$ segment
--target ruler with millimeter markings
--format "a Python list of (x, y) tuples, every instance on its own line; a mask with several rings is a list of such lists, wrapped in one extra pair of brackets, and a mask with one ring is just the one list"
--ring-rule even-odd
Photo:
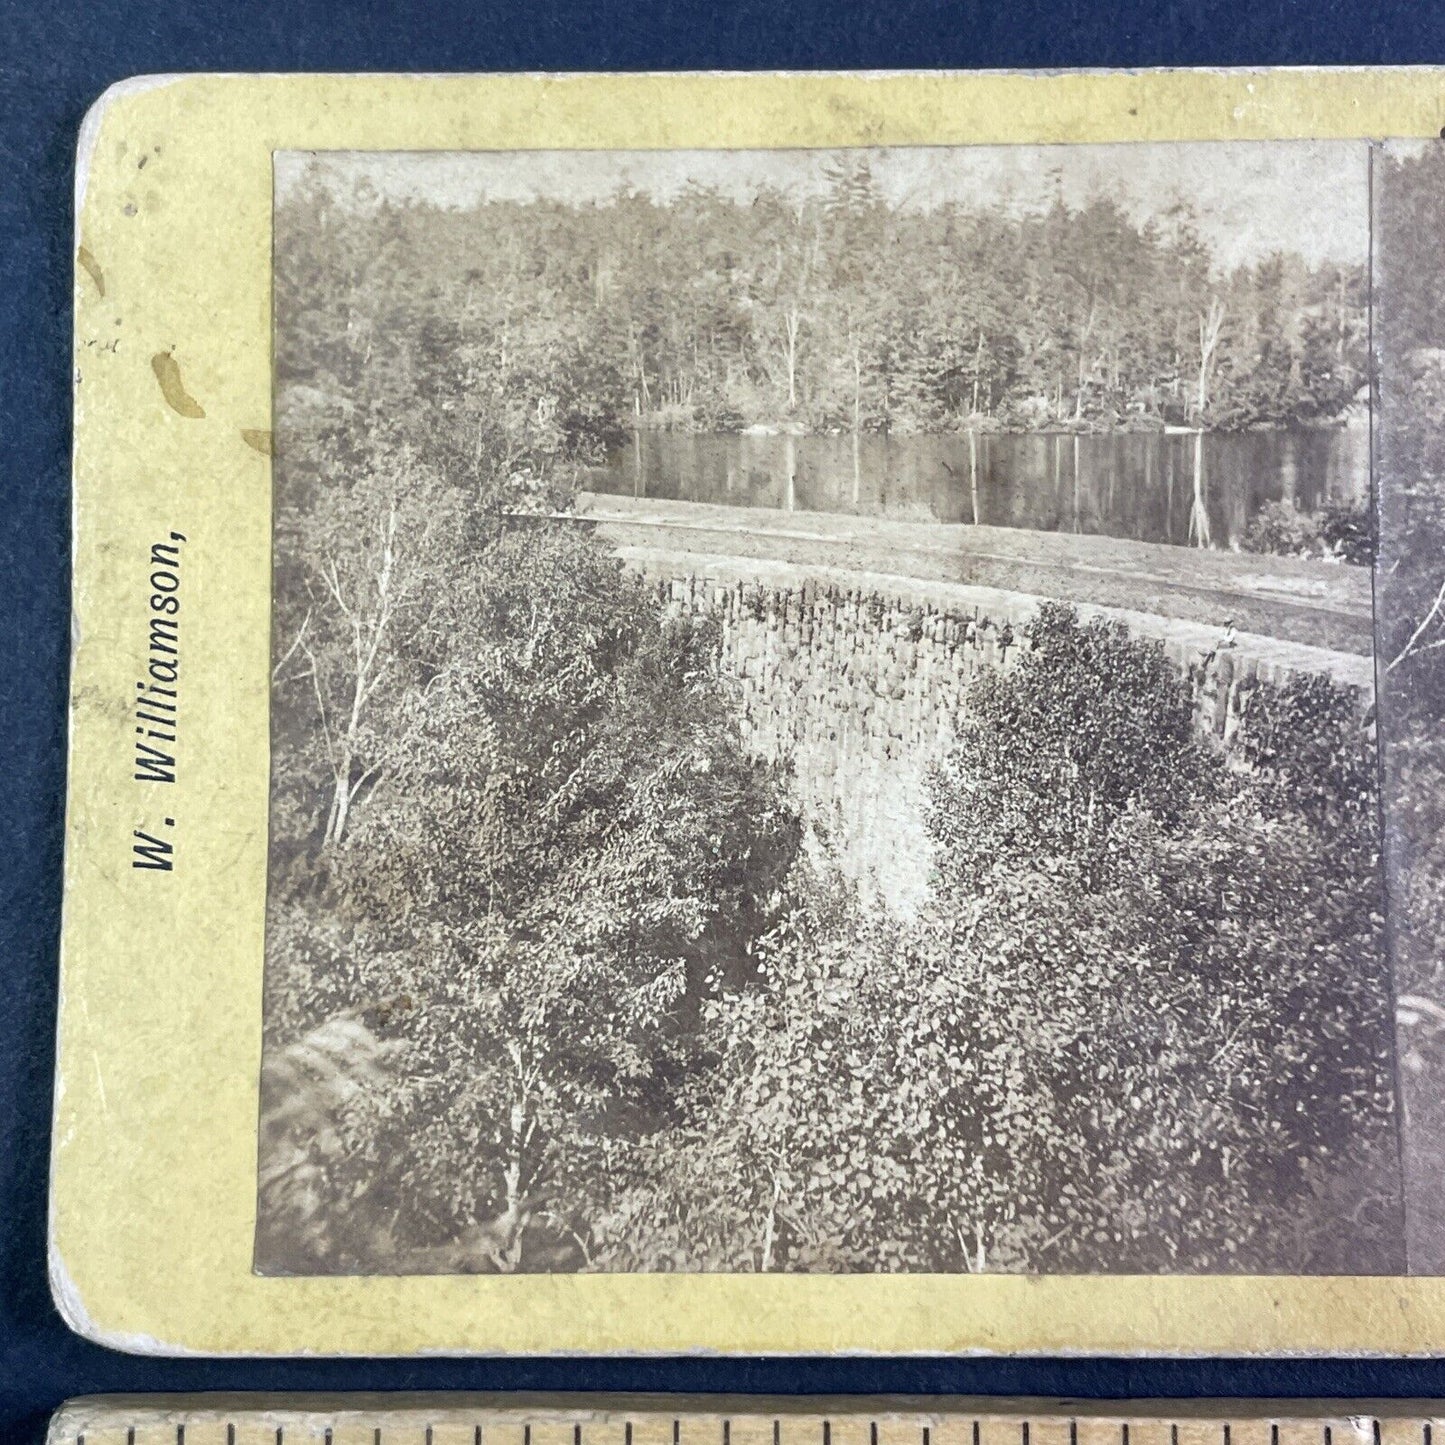
[(930, 1398), (472, 1396), (444, 1395), (264, 1396), (115, 1396), (73, 1400), (52, 1419), (48, 1445), (1433, 1445), (1445, 1423), (1445, 1401), (1155, 1401), (1136, 1403), (934, 1397)]

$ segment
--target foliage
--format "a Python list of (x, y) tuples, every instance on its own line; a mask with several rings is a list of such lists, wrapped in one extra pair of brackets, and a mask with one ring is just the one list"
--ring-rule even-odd
[(1439, 422), (1445, 411), (1445, 266), (1438, 242), (1445, 224), (1445, 156), (1433, 145), (1411, 154), (1381, 154), (1376, 165), (1378, 412), (1377, 430), (1381, 537), (1376, 593), (1381, 663), (1380, 708), (1393, 944), (1400, 1001), (1411, 1268), (1425, 1274), (1445, 1269), (1445, 1215), (1437, 1182), (1445, 1162), (1445, 824), (1445, 434)]
[(1027, 648), (1016, 672), (986, 674), (974, 684), (969, 711), (961, 724), (954, 764), (936, 780), (931, 826), (944, 851), (944, 884), (964, 889), (991, 869), (1027, 866), (1043, 853), (1075, 857), (1090, 874), (1100, 865), (1117, 816), (1136, 799), (1171, 823), (1210, 766), (1194, 727), (1190, 685), (1158, 648), (1139, 645), (1120, 624), (1095, 620), (1081, 625), (1070, 608), (1046, 603), (1025, 631)]
[(1354, 699), (1322, 678), (1255, 691), (1242, 728), (1243, 770), (1226, 767), (1194, 737), (1187, 694), (1157, 648), (1048, 604), (1030, 627), (1018, 667), (977, 683), (954, 756), (934, 781), (933, 823), (941, 867), (935, 909), (913, 926), (869, 917), (838, 881), (803, 869), (791, 882), (789, 911), (760, 943), (756, 982), (711, 1004), (705, 1019), (716, 1068), (687, 1092), (685, 1124), (630, 1152), (619, 1204), (598, 1226), (597, 1264), (625, 1268), (949, 1270), (1386, 1270), (1400, 1267), (1388, 981), (1382, 949), (1373, 763)]
[(359, 1234), (366, 1243), (367, 1220), (355, 1217), (352, 1198), (336, 1195), (333, 1173), (345, 1167), (358, 1142), (352, 1126), (358, 1113), (364, 1121), (372, 1111), (371, 1100), (388, 1088), (387, 1048), (353, 1011), (331, 1017), (295, 1041), (266, 1052), (261, 1075), (257, 1256), (271, 1271), (305, 1273), (316, 1261), (334, 1254), (333, 1237)]
[[(745, 757), (712, 664), (716, 640), (706, 628), (675, 617), (578, 522), (555, 518), (600, 437), (584, 366), (566, 328), (518, 310), (503, 363), (450, 337), (436, 352), (357, 316), (286, 330), (278, 364), (352, 389), (291, 388), (285, 397), (276, 491), (278, 562), (272, 725), (274, 763), (266, 1025), (273, 1060), (349, 1018), (384, 1045), (387, 1065), (343, 1107), (313, 1096), (311, 1112), (330, 1121), (306, 1150), (305, 1189), (267, 1185), (262, 1200), (296, 1227), (263, 1229), (262, 1243), (290, 1240), (274, 1268), (424, 1267), (427, 1249), (449, 1249), (448, 1268), (544, 1268), (600, 1186), (601, 1142), (659, 1125), (696, 1046), (689, 1024), (707, 995), (748, 969), (749, 941), (769, 927), (771, 900), (797, 846), (799, 829), (774, 771)], [(299, 262), (281, 276), (303, 309), (320, 294)], [(268, 1169), (297, 1154), (296, 1137), (276, 1133)]]
[(593, 1131), (666, 1115), (670, 1078), (686, 1068), (692, 1048), (683, 1023), (704, 994), (747, 967), (746, 944), (765, 924), (768, 900), (796, 845), (797, 829), (766, 769), (744, 760), (709, 667), (710, 638), (682, 619), (660, 620), (653, 600), (585, 535), (531, 523), (501, 534), (454, 587), (430, 625), (449, 645), (425, 685), (397, 694), (384, 720), (410, 744), (377, 779), (344, 839), (303, 850), (273, 882), (272, 950), (293, 961), (272, 1000), (273, 1027), (299, 1031), (360, 1000), (380, 1001), (398, 1046), (398, 1086), (375, 1121), (377, 1133), (338, 1191), (365, 1186), (394, 1217), (401, 1240), (448, 1239), (469, 1222), (504, 1219), (521, 1265), (530, 1238), (545, 1242), (561, 1195), (576, 1209), (591, 1186), (578, 1145)]
[(955, 959), (939, 929), (907, 929), (865, 913), (837, 874), (802, 868), (792, 881), (789, 910), (760, 945), (757, 983), (714, 1002), (704, 1020), (716, 1067), (688, 1088), (686, 1125), (633, 1153), (616, 1209), (600, 1222), (598, 1263), (611, 1268), (766, 1270), (940, 1270), (1026, 1267), (1031, 1220), (1015, 1223), (1015, 1192), (1042, 1158), (1057, 1102), (1027, 1070), (1034, 1019), (978, 956)]
[[(747, 201), (699, 185), (666, 202), (625, 190), (603, 203), (491, 200), (456, 209), (379, 198), (365, 181), (353, 191), (319, 167), (278, 202), (278, 280), (300, 307), (278, 378), (358, 395), (357, 367), (387, 366), (403, 391), (433, 356), (464, 354), (472, 383), (529, 400), (532, 357), (546, 349), (558, 374), (555, 421), (569, 439), (601, 444), (638, 424), (712, 430), (793, 424), (814, 430), (941, 431), (975, 425), (1109, 427), (1186, 423), (1234, 429), (1340, 417), (1365, 381), (1365, 279), (1361, 270), (1277, 255), (1229, 270), (1208, 250), (1186, 205), (1161, 222), (1135, 220), (1108, 196), (1034, 213), (950, 204), (927, 208), (887, 203), (862, 156), (827, 162), (822, 194), (797, 196), (765, 187)], [(346, 327), (362, 354), (338, 370), (312, 341)], [(418, 355), (398, 354), (402, 336), (425, 338)], [(298, 280), (319, 273), (337, 280), (303, 290)]]
[(1374, 562), (1375, 532), (1373, 513), (1368, 507), (1331, 506), (1314, 513), (1302, 511), (1290, 501), (1271, 501), (1263, 504), (1250, 523), (1242, 542), (1244, 550), (1253, 553), (1311, 558), (1329, 558), (1354, 565), (1367, 566)]
[(1374, 563), (1377, 545), (1375, 513), (1368, 502), (1359, 507), (1344, 505), (1325, 507), (1320, 515), (1320, 538), (1325, 555), (1353, 565), (1370, 566)]

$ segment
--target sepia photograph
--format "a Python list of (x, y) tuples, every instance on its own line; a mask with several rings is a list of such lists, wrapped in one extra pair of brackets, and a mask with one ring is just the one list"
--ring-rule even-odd
[(1437, 242), (1445, 225), (1445, 150), (1438, 143), (1392, 142), (1377, 149), (1373, 167), (1374, 233), (1373, 325), (1377, 396), (1375, 457), (1379, 541), (1376, 574), (1376, 615), (1389, 933), (1396, 991), (1401, 1122), (1409, 1272), (1445, 1276), (1445, 994), (1445, 425), (1445, 256)]
[[(1445, 448), (1436, 425), (1445, 401), (1445, 165), (1437, 150), (1308, 141), (770, 151), (277, 152), (274, 164), (274, 445), (270, 823), (254, 1270), (267, 1276), (597, 1272), (1358, 1275), (1445, 1272), (1445, 978), (1430, 942), (1445, 912), (1439, 712), (1445, 703)], [(1373, 505), (1372, 448), (1410, 514)], [(1386, 926), (1386, 884), (1417, 923)]]

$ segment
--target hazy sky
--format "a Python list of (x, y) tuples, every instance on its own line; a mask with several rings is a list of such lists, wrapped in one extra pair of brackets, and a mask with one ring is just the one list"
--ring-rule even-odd
[[(1136, 217), (1159, 214), (1181, 198), (1194, 205), (1202, 233), (1225, 268), (1282, 249), (1310, 259), (1365, 263), (1368, 256), (1367, 144), (1305, 141), (984, 147), (904, 147), (868, 150), (872, 174), (887, 199), (900, 206), (926, 208), (947, 201), (1037, 211), (1059, 190), (1070, 205), (1110, 192)], [(313, 162), (341, 195), (365, 179), (378, 195), (426, 200), (463, 209), (489, 199), (529, 200), (542, 197), (578, 202), (604, 199), (627, 186), (665, 201), (692, 181), (743, 198), (767, 184), (803, 195), (824, 190), (823, 167), (846, 152), (780, 150), (776, 151), (680, 151), (384, 152), (278, 153), (274, 162), (278, 195), (283, 195)]]

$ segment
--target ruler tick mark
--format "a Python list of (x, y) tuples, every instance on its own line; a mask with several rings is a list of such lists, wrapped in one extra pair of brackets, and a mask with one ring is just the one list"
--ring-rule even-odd
[[(1261, 1445), (1290, 1445), (1299, 1432), (1304, 1445), (1310, 1430), (1319, 1430), (1313, 1445), (1386, 1445), (1383, 1418), (1354, 1407), (1270, 1420), (1270, 1406), (1261, 1400), (1254, 1408), (1260, 1412), (1237, 1438), (1232, 1430), (1234, 1419), (1249, 1421), (1245, 1412), (1228, 1419), (1213, 1410), (1189, 1420), (1190, 1430), (1167, 1414), (1140, 1413), (1129, 1419), (1086, 1419), (1086, 1430), (1066, 1408), (1038, 1416), (1044, 1435), (1033, 1432), (1034, 1419), (1017, 1412), (994, 1414), (933, 1414), (924, 1408), (889, 1417), (890, 1429), (885, 1440), (881, 1416), (842, 1405), (843, 1435), (834, 1434), (834, 1416), (804, 1411), (790, 1418), (788, 1440), (783, 1441), (780, 1415), (773, 1415), (770, 1445), (809, 1445), (809, 1430), (817, 1428), (810, 1445), (898, 1445), (894, 1423), (904, 1430), (918, 1429), (914, 1445), (997, 1445), (996, 1430), (1018, 1429), (1013, 1445), (1103, 1445), (1112, 1427), (1120, 1430), (1112, 1445), (1190, 1445), (1215, 1429), (1214, 1445), (1246, 1445), (1257, 1436)], [(97, 1430), (121, 1444), (201, 1445), (202, 1436), (221, 1445), (236, 1445), (253, 1431), (270, 1445), (337, 1445), (348, 1436), (334, 1418), (304, 1418), (292, 1408), (265, 1413), (177, 1410), (172, 1408), (108, 1420), (98, 1426), (94, 1417), (55, 1440), (71, 1445), (99, 1445)], [(745, 1445), (749, 1434), (770, 1418), (766, 1414), (746, 1416), (743, 1435), (733, 1436), (731, 1417), (720, 1412), (689, 1414), (688, 1441), (682, 1439), (682, 1418), (665, 1408), (610, 1416), (600, 1433), (574, 1415), (565, 1445), (606, 1445), (605, 1435), (617, 1445), (645, 1445), (646, 1434), (661, 1428), (664, 1445)], [(419, 1445), (438, 1445), (449, 1437), (467, 1445), (506, 1445), (487, 1431), (494, 1416), (486, 1409), (451, 1412), (449, 1400), (435, 1396), (407, 1407), (401, 1433)], [(524, 1427), (512, 1438), (516, 1445), (546, 1445), (546, 1432), (566, 1423), (566, 1413), (529, 1420), (519, 1410), (504, 1421), (508, 1428)], [(346, 1428), (371, 1445), (400, 1445), (391, 1424), (366, 1429), (366, 1410)], [(1391, 1442), (1408, 1425), (1420, 1431), (1414, 1445), (1436, 1445), (1432, 1421), (1421, 1412), (1391, 1421)], [(982, 1420), (990, 1421), (990, 1440), (983, 1439)], [(1355, 1438), (1367, 1421), (1370, 1435)], [(1133, 1425), (1144, 1427), (1147, 1437), (1134, 1434)], [(536, 1436), (532, 1425), (543, 1425), (544, 1436)], [(1346, 1431), (1336, 1439), (1335, 1421)], [(935, 1438), (934, 1423), (945, 1433)], [(669, 1441), (665, 1423), (673, 1422)], [(1257, 1426), (1269, 1425), (1267, 1437)]]

